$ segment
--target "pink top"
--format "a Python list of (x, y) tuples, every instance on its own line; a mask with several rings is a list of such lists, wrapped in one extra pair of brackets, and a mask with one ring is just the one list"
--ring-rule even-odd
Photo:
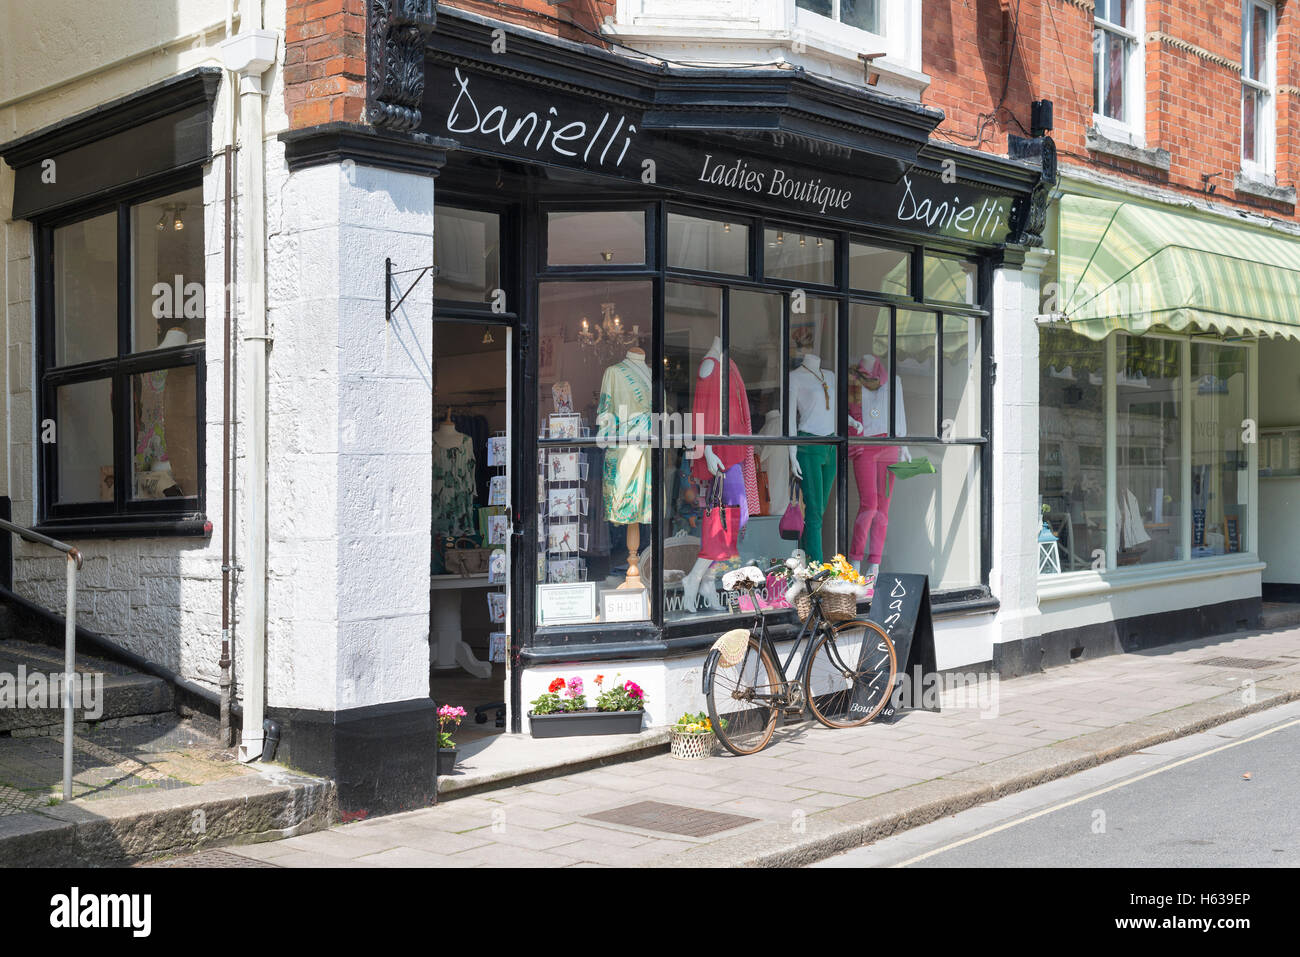
[[(693, 406), (696, 424), (705, 435), (721, 434), (720, 389), (720, 362), (710, 357), (707, 361), (711, 367), (707, 375), (703, 374), (697, 377)], [(728, 410), (730, 435), (751, 435), (752, 429), (749, 408), (744, 382), (734, 361), (729, 361), (729, 393)], [(726, 468), (752, 460), (752, 446), (716, 445), (711, 448)], [(700, 456), (692, 463), (692, 476), (698, 479), (708, 479), (712, 477), (704, 457)]]

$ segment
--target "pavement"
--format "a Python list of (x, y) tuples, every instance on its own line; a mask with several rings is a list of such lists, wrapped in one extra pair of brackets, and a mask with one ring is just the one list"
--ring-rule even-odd
[(279, 867), (594, 867), (796, 866), (811, 863), (998, 799), (1300, 698), (1300, 629), (1291, 627), (1184, 642), (1140, 653), (1085, 659), (1043, 673), (984, 686), (982, 694), (946, 691), (941, 712), (909, 712), (897, 723), (836, 730), (805, 721), (781, 727), (769, 748), (754, 756), (719, 755), (700, 761), (682, 761), (662, 754), (445, 800), (436, 806), (266, 843), (224, 848), (228, 854)]
[(1300, 701), (1234, 720), (1204, 732), (1147, 748), (1137, 753), (817, 862), (812, 867), (967, 867), (1244, 868), (1300, 866), (1300, 809), (1293, 798), (1300, 788), (1300, 767), (1294, 759), (1300, 744)]

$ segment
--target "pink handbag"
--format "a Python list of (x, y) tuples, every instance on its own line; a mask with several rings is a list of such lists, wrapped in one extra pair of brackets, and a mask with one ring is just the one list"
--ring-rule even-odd
[[(790, 483), (790, 501), (779, 523), (779, 533), (781, 538), (789, 540), (797, 540), (802, 536), (804, 528), (804, 514), (801, 500), (802, 496), (792, 476)], [(798, 501), (796, 496), (798, 491)]]

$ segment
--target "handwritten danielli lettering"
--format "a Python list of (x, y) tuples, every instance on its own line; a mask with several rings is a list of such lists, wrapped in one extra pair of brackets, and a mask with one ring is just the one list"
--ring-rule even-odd
[(985, 199), (977, 206), (973, 204), (962, 204), (959, 196), (954, 195), (951, 200), (936, 202), (927, 197), (918, 199), (914, 192), (911, 177), (903, 176), (904, 191), (897, 212), (897, 218), (900, 223), (924, 223), (927, 229), (937, 228), (947, 231), (953, 231), (976, 238), (987, 238), (994, 235), (1003, 218), (1003, 207), (1001, 202)]

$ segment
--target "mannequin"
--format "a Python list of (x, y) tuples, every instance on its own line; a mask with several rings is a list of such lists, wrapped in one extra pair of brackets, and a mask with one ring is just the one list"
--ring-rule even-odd
[[(722, 479), (722, 505), (739, 506), (740, 526), (743, 530), (749, 515), (758, 510), (757, 475), (751, 446), (719, 446), (715, 448), (705, 445), (702, 456), (692, 465), (692, 476), (703, 483)], [(700, 364), (694, 391), (693, 412), (704, 434), (721, 434), (721, 378), (722, 346), (721, 337), (715, 337)], [(748, 400), (742, 376), (734, 361), (729, 361), (727, 402), (730, 435), (752, 435)], [(702, 586), (714, 563), (714, 559), (699, 557), (683, 579), (683, 610), (688, 613), (696, 612)], [(712, 610), (722, 610), (716, 587), (702, 588), (706, 606)]]
[(459, 432), (452, 421), (450, 407), (445, 418), (433, 432), (432, 510), (434, 531), (453, 534), (474, 531), (475, 472), (476, 462), (471, 438)]
[(624, 359), (606, 369), (602, 381), (596, 418), (599, 437), (614, 440), (605, 450), (602, 486), (606, 520), (611, 523), (627, 526), (628, 571), (619, 588), (633, 589), (643, 587), (639, 571), (640, 525), (651, 522), (650, 453), (647, 444), (629, 444), (628, 438), (649, 438), (652, 382), (643, 348), (631, 347)]
[[(878, 573), (887, 531), (892, 482), (888, 467), (899, 460), (900, 454), (910, 461), (908, 450), (897, 446), (873, 446), (851, 445), (849, 455), (857, 484), (860, 503), (852, 534), (849, 557), (854, 568), (864, 574), (870, 585)], [(869, 354), (863, 356), (850, 372), (849, 405), (851, 430), (853, 434), (871, 437), (888, 436), (891, 394), (886, 363), (876, 356)], [(896, 376), (893, 391), (896, 436), (907, 435), (901, 383)]]
[[(798, 445), (790, 447), (789, 454), (791, 474), (800, 481), (805, 505), (804, 530), (798, 544), (807, 554), (809, 562), (823, 561), (822, 528), (825, 511), (836, 477), (836, 453), (832, 446)], [(790, 374), (790, 433), (806, 437), (832, 435), (835, 430), (835, 405), (836, 385), (834, 373), (821, 367), (820, 356), (808, 352), (802, 357), (801, 364)]]
[[(166, 433), (167, 406), (170, 398), (166, 391), (168, 370), (157, 370), (141, 374), (141, 389), (135, 451), (135, 475), (137, 483), (137, 494), (144, 499), (183, 494), (173, 478)], [(163, 349), (188, 344), (188, 336), (182, 327), (173, 326), (163, 335), (156, 348)]]

